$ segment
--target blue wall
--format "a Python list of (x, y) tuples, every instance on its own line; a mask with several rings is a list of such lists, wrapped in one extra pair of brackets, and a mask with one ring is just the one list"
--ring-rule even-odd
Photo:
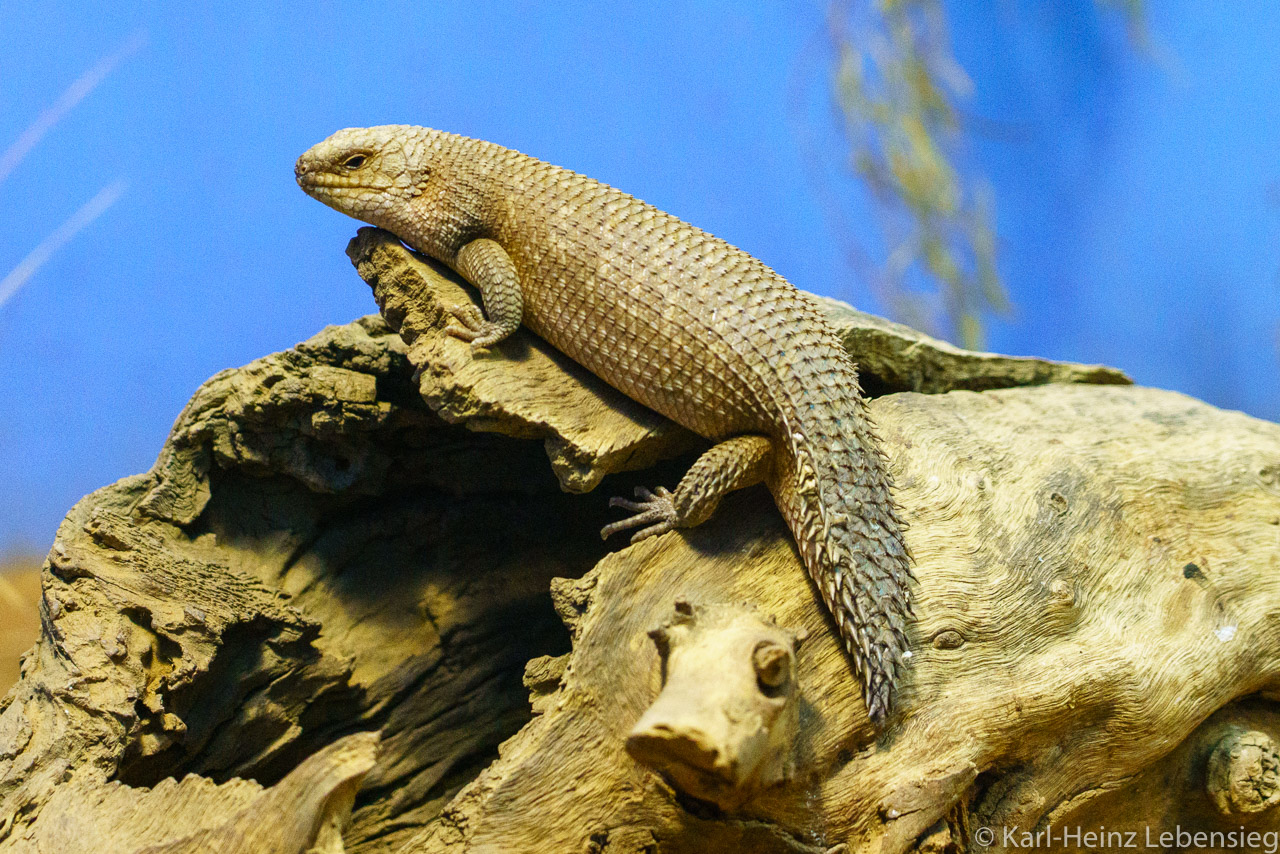
[[(0, 276), (90, 198), (116, 178), (129, 181), (123, 197), (59, 251), (0, 311), (0, 549), (45, 549), (60, 518), (80, 494), (148, 468), (183, 403), (208, 375), (303, 340), (321, 327), (376, 310), (342, 251), (357, 225), (300, 194), (291, 167), (299, 152), (339, 127), (394, 122), (427, 124), (500, 142), (614, 184), (744, 247), (805, 288), (880, 310), (848, 264), (816, 187), (836, 196), (861, 237), (874, 246), (876, 233), (858, 186), (840, 171), (842, 152), (832, 126), (820, 4), (707, 2), (668, 4), (662, 14), (609, 9), (603, 4), (317, 4), (309, 13), (265, 3), (208, 10), (145, 2), (106, 16), (98, 3), (0, 3), (6, 46), (0, 57), (0, 149), (8, 145), (84, 71), (142, 29), (148, 39), (53, 129), (0, 187)], [(1280, 185), (1276, 128), (1280, 128), (1279, 5), (1150, 3), (1154, 52), (1135, 53), (1119, 20), (1084, 0), (1052, 4), (983, 0), (949, 5), (958, 58), (974, 80), (971, 157), (994, 185), (1005, 276), (1017, 310), (989, 330), (992, 349), (1119, 365), (1144, 383), (1169, 387), (1264, 417), (1279, 419)]]

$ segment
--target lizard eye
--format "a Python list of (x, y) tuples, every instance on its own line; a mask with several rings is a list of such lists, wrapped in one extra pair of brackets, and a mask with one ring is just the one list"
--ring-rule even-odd
[(345, 159), (342, 163), (343, 167), (349, 169), (357, 169), (364, 165), (367, 159), (364, 154), (355, 154)]

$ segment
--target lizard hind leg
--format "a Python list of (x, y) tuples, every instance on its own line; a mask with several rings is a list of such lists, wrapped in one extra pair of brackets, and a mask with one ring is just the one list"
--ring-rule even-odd
[(759, 483), (765, 479), (772, 461), (773, 443), (767, 436), (749, 434), (730, 438), (715, 445), (698, 459), (681, 480), (674, 492), (659, 486), (652, 492), (643, 487), (636, 487), (636, 501), (616, 497), (610, 500), (610, 507), (621, 507), (634, 514), (602, 528), (601, 535), (604, 539), (625, 529), (640, 528), (632, 536), (631, 543), (678, 528), (691, 528), (707, 520), (727, 493)]

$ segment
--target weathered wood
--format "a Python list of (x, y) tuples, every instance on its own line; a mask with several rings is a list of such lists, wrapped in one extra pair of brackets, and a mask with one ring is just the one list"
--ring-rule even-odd
[(1220, 739), (1207, 760), (1206, 771), (1206, 789), (1219, 812), (1228, 817), (1237, 814), (1245, 815), (1271, 810), (1280, 800), (1280, 753), (1274, 740), (1267, 732), (1236, 729)]
[(37, 821), (22, 831), (7, 848), (19, 854), (101, 854), (107, 852), (138, 854), (343, 854), (342, 837), (359, 784), (375, 762), (378, 740), (376, 734), (357, 734), (340, 739), (306, 760), (274, 786), (266, 790), (254, 782), (236, 779), (218, 786), (206, 778), (190, 774), (181, 781), (166, 778), (150, 790), (82, 777), (57, 789)]
[(625, 747), (631, 757), (663, 775), (683, 793), (734, 810), (759, 792), (781, 784), (794, 774), (793, 746), (799, 735), (795, 654), (797, 638), (742, 606), (698, 606), (679, 598), (673, 618), (649, 632), (661, 657), (662, 690), (626, 736)]
[(867, 391), (874, 396), (901, 391), (913, 391), (932, 394), (955, 390), (979, 391), (1057, 383), (1109, 384), (1126, 385), (1132, 382), (1122, 371), (1104, 365), (1088, 365), (965, 350), (901, 324), (857, 310), (838, 300), (818, 297), (830, 322), (840, 335), (846, 349), (856, 360)]
[[(911, 531), (921, 581), (916, 666), (904, 696), (905, 717), (877, 747), (846, 668), (767, 499), (743, 496), (705, 528), (669, 536), (609, 558), (582, 581), (557, 585), (557, 604), (576, 641), (558, 691), (548, 695), (544, 676), (534, 706), (544, 712), (426, 833), (413, 850), (450, 850), (464, 841), (482, 851), (536, 844), (543, 850), (578, 850), (616, 838), (661, 840), (665, 850), (729, 850), (748, 836), (760, 850), (795, 850), (847, 840), (857, 849), (957, 844), (981, 849), (972, 822), (1028, 827), (1080, 813), (1171, 752), (1214, 712), (1273, 684), (1280, 661), (1273, 622), (1280, 591), (1269, 572), (1280, 559), (1280, 428), (1156, 390), (1057, 385), (982, 394), (896, 395), (873, 402)], [(692, 821), (688, 805), (618, 749), (657, 691), (657, 656), (639, 639), (677, 595), (709, 604), (746, 602), (816, 635), (797, 665), (805, 716), (793, 761), (808, 773), (715, 822)], [(892, 326), (847, 315), (846, 341), (862, 344), (870, 387), (983, 388), (1055, 380), (1124, 381), (1105, 369), (1002, 359), (904, 339)], [(351, 248), (358, 261), (418, 273), (391, 282), (361, 267), (382, 301), (435, 290), (443, 276), (376, 232), (366, 232)], [(1138, 823), (1172, 827), (1183, 812), (1132, 802), (1105, 817), (1116, 827)], [(478, 362), (476, 370), (504, 372), (504, 365)], [(1257, 819), (1270, 828), (1277, 819), (1265, 810)]]
[[(746, 839), (759, 851), (823, 850), (846, 841), (852, 850), (903, 851), (938, 834), (969, 849), (983, 848), (972, 829), (1081, 824), (1162, 832), (1182, 827), (1280, 829), (1276, 811), (1227, 818), (1198, 809), (1207, 799), (1205, 754), (1181, 753), (1195, 798), (1135, 797), (1130, 791), (1183, 744), (1222, 733), (1223, 719), (1274, 733), (1275, 705), (1259, 698), (1280, 688), (1280, 427), (1218, 410), (1169, 392), (1121, 387), (1056, 386), (975, 394), (897, 395), (873, 402), (908, 520), (919, 580), (914, 662), (902, 699), (902, 713), (878, 744), (833, 633), (817, 609), (791, 543), (762, 491), (733, 496), (710, 523), (613, 554), (579, 582), (557, 588), (576, 624), (574, 647), (555, 695), (538, 699), (543, 711), (409, 851), (520, 850), (575, 851), (598, 841), (649, 833), (667, 851), (735, 850)], [(801, 732), (792, 748), (797, 776), (726, 814), (692, 804), (624, 753), (625, 737), (659, 693), (661, 661), (646, 638), (677, 597), (706, 605), (744, 602), (811, 635), (797, 653)]]
[(529, 715), (521, 673), (530, 656), (564, 653), (568, 639), (550, 603), (550, 578), (584, 573), (605, 551), (597, 536), (582, 536), (608, 519), (604, 510), (560, 492), (538, 444), (465, 431), (435, 417), (416, 394), (402, 343), (375, 317), (329, 330), (292, 350), (216, 376), (198, 392), (176, 424), (152, 474), (124, 479), (83, 499), (64, 520), (44, 568), (41, 641), (28, 659), (25, 678), (0, 703), (0, 850), (42, 811), (56, 789), (87, 775), (143, 787), (192, 772), (219, 782), (242, 776), (270, 785), (338, 736), (353, 730), (382, 729), (383, 758), (365, 779), (346, 841), (353, 851), (394, 850), (397, 837), (435, 816), (456, 790), (481, 770)]
[[(342, 845), (357, 852), (932, 851), (1003, 847), (1003, 830), (1053, 827), (1280, 831), (1272, 796), (1272, 749), (1280, 730), (1280, 427), (1164, 392), (1130, 387), (1109, 370), (969, 354), (856, 315), (842, 327), (874, 390), (927, 389), (872, 400), (916, 558), (918, 621), (898, 715), (877, 742), (853, 676), (766, 492), (733, 494), (706, 525), (607, 553), (596, 532), (610, 517), (606, 498), (639, 483), (672, 485), (696, 441), (618, 397), (523, 333), (512, 350), (479, 357), (440, 335), (440, 308), (468, 292), (379, 233), (364, 231), (350, 251), (408, 346), (375, 317), (329, 329), (294, 349), (215, 376), (191, 399), (152, 471), (94, 492), (69, 512), (43, 570), (42, 638), (0, 709), (0, 852), (47, 841), (63, 803), (98, 817), (167, 791), (244, 806), (329, 754), (349, 733), (381, 730), (382, 750), (355, 797)], [(169, 830), (188, 838), (228, 825), (225, 812), (195, 818), (175, 809)], [(671, 621), (675, 602), (706, 618), (667, 634), (667, 668), (649, 632)], [(681, 734), (712, 759), (678, 767)], [(317, 850), (341, 850), (331, 820)], [(719, 643), (721, 671), (704, 653)]]

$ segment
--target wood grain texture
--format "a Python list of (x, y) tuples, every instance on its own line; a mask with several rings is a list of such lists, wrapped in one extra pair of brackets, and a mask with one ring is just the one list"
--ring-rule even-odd
[[(1210, 759), (1241, 732), (1280, 741), (1280, 427), (1167, 392), (1116, 385), (1046, 385), (997, 391), (889, 394), (872, 401), (919, 570), (918, 618), (902, 689), (911, 711), (877, 738), (832, 625), (817, 605), (789, 533), (763, 488), (732, 495), (706, 525), (607, 553), (595, 532), (608, 517), (605, 497), (679, 472), (688, 456), (639, 472), (604, 473), (595, 493), (566, 494), (550, 471), (543, 440), (499, 435), (508, 419), (481, 414), (486, 433), (446, 422), (423, 399), (427, 366), (382, 321), (368, 317), (209, 380), (179, 418), (152, 471), (87, 495), (64, 520), (42, 573), (41, 636), (21, 680), (0, 703), (0, 853), (45, 841), (69, 808), (101, 827), (180, 787), (187, 807), (173, 809), (169, 844), (208, 830), (354, 732), (382, 731), (381, 754), (364, 775), (342, 835), (327, 831), (325, 852), (782, 852), (983, 850), (979, 828), (1061, 826), (1280, 831), (1276, 810), (1210, 791)], [(795, 651), (794, 725), (780, 781), (715, 807), (628, 756), (625, 739), (662, 694), (662, 658), (648, 632), (670, 621), (676, 601), (742, 611), (807, 637)], [(500, 376), (521, 369), (508, 360), (478, 360), (467, 381), (493, 395), (497, 412), (577, 404), (566, 373), (561, 395)], [(635, 454), (661, 459), (673, 448), (630, 433)], [(122, 830), (94, 849), (134, 854)], [(546, 412), (544, 423), (575, 424), (572, 412)]]
[[(582, 580), (559, 589), (574, 615), (575, 643), (554, 696), (539, 699), (543, 713), (506, 747), (502, 758), (461, 794), (414, 849), (423, 851), (502, 851), (537, 842), (539, 850), (574, 851), (597, 841), (649, 832), (665, 851), (733, 850), (746, 837), (755, 851), (823, 850), (844, 842), (854, 851), (905, 851), (938, 830), (967, 849), (983, 848), (966, 833), (979, 826), (1033, 828), (1075, 816), (1107, 827), (1170, 830), (1177, 826), (1280, 829), (1276, 813), (1227, 817), (1206, 810), (1204, 743), (1243, 719), (1273, 733), (1275, 706), (1262, 699), (1278, 689), (1280, 636), (1280, 427), (1212, 408), (1174, 393), (1138, 388), (1050, 386), (979, 394), (894, 395), (871, 404), (886, 440), (920, 571), (919, 626), (904, 690), (913, 712), (877, 742), (831, 630), (794, 570), (797, 557), (766, 496), (757, 491), (728, 499), (726, 519), (610, 556)], [(806, 773), (728, 814), (698, 811), (660, 778), (634, 764), (620, 748), (626, 732), (658, 694), (659, 658), (645, 634), (663, 622), (676, 598), (706, 604), (744, 602), (811, 635), (798, 652), (802, 730), (793, 759)], [(1177, 758), (1183, 797), (1157, 796), (1152, 788)]]
[(522, 671), (530, 654), (560, 654), (568, 642), (549, 600), (550, 578), (584, 573), (604, 552), (598, 538), (577, 536), (602, 524), (605, 511), (574, 504), (549, 475), (539, 444), (468, 432), (436, 418), (417, 395), (402, 344), (377, 317), (325, 331), (296, 348), (217, 375), (201, 388), (176, 423), (151, 473), (124, 479), (84, 498), (62, 523), (45, 565), (41, 637), (22, 680), (0, 704), (0, 851), (38, 819), (55, 791), (82, 778), (151, 787), (168, 776), (194, 773), (218, 782), (243, 777), (273, 784), (331, 741), (351, 731), (382, 730), (382, 760), (365, 778), (346, 841), (354, 851), (392, 850), (397, 835), (429, 819), (529, 716)]
[(15, 837), (7, 848), (22, 854), (100, 854), (105, 851), (138, 854), (343, 854), (342, 833), (349, 821), (352, 802), (364, 776), (376, 761), (378, 741), (376, 734), (360, 734), (344, 737), (308, 758), (273, 787), (266, 789), (251, 781), (236, 779), (220, 785), (194, 774), (177, 781), (169, 777), (150, 789), (132, 787), (116, 782), (105, 783), (84, 777), (58, 787), (39, 820)]

